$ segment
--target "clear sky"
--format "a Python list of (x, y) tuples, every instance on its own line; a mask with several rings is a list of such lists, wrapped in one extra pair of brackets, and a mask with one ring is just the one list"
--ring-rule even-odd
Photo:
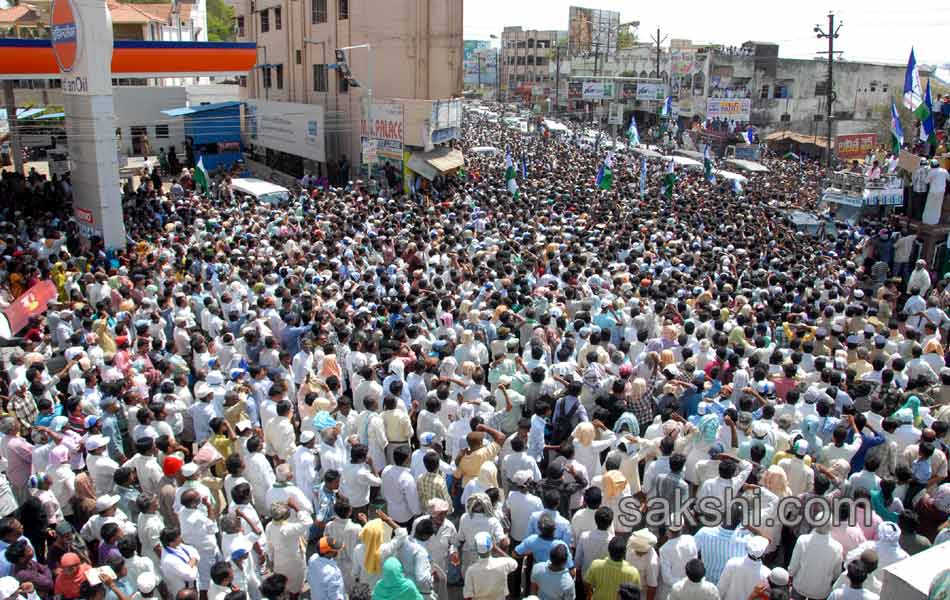
[(829, 2), (810, 0), (794, 0), (790, 3), (782, 2), (738, 0), (717, 2), (695, 0), (634, 2), (629, 0), (592, 0), (588, 2), (565, 0), (467, 0), (464, 6), (464, 39), (488, 39), (491, 34), (499, 35), (505, 25), (520, 25), (526, 28), (567, 30), (570, 5), (621, 11), (621, 22), (640, 21), (640, 41), (649, 40), (659, 25), (664, 36), (733, 45), (750, 40), (779, 42), (781, 56), (789, 58), (812, 58), (816, 52), (827, 48), (827, 40), (816, 39), (813, 29), (817, 23), (827, 30), (829, 8), (844, 22), (836, 42), (836, 49), (841, 49), (845, 60), (906, 64), (910, 49), (914, 45), (918, 63), (943, 64), (950, 62), (950, 3), (941, 0), (937, 2), (894, 2), (890, 0), (837, 0)]

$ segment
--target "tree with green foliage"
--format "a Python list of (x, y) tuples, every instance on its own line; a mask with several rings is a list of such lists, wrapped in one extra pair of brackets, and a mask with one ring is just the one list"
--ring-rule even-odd
[(233, 7), (229, 6), (222, 0), (207, 0), (207, 9), (208, 41), (235, 41), (234, 20), (235, 16)]
[[(216, 42), (221, 41), (235, 41), (234, 23), (235, 15), (233, 7), (229, 6), (222, 0), (207, 0), (207, 14), (208, 40)], [(123, 0), (124, 2), (133, 4), (140, 3), (155, 3), (155, 0)]]

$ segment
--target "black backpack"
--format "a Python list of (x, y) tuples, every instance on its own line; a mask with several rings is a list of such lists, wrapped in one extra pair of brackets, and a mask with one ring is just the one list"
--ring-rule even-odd
[[(573, 432), (572, 420), (577, 411), (580, 406), (580, 400), (578, 397), (574, 406), (569, 411), (558, 416), (556, 411), (553, 420), (553, 428), (551, 436), (551, 445), (558, 445), (570, 437)], [(561, 411), (563, 412), (564, 401), (558, 405)]]

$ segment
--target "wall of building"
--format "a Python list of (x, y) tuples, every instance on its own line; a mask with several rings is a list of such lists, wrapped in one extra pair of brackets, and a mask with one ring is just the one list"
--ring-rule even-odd
[[(314, 6), (321, 7), (325, 4), (317, 0), (255, 0), (251, 13), (251, 0), (234, 0), (238, 15), (244, 15), (245, 36), (241, 41), (255, 41), (259, 46), (258, 64), (283, 64), (283, 85), (278, 89), (273, 71), (271, 88), (265, 90), (260, 69), (249, 75), (241, 97), (265, 100), (321, 104), (327, 109), (327, 156), (334, 160), (345, 154), (355, 164), (360, 154), (360, 123), (363, 99), (367, 97), (371, 82), (374, 99), (395, 98), (420, 99), (450, 98), (462, 94), (463, 51), (462, 28), (462, 0), (388, 0), (384, 3), (367, 0), (325, 0), (326, 12), (318, 14), (325, 22), (314, 23)], [(314, 91), (314, 64), (335, 63), (334, 49), (368, 43), (372, 43), (371, 53), (364, 49), (347, 50), (348, 66), (361, 87), (341, 91), (339, 71), (327, 70), (326, 91)], [(260, 32), (261, 11), (268, 10), (269, 32)], [(274, 9), (280, 7), (282, 28), (275, 30)], [(341, 3), (348, 8), (348, 18), (341, 18)]]
[[(775, 76), (768, 76), (764, 70), (754, 68), (755, 61), (749, 57), (714, 55), (710, 72), (711, 81), (727, 70), (732, 70), (732, 80), (747, 80), (752, 100), (752, 123), (767, 131), (787, 129), (801, 133), (824, 135), (827, 130), (827, 123), (814, 121), (815, 114), (826, 115), (827, 109), (824, 88), (827, 77), (827, 62), (819, 60), (802, 60), (780, 59), (775, 62)], [(899, 66), (844, 62), (834, 64), (834, 89), (838, 97), (833, 106), (835, 118), (835, 133), (885, 132), (892, 97), (899, 97), (903, 86), (904, 68)], [(782, 122), (783, 114), (789, 115), (790, 121)]]
[[(132, 156), (132, 126), (145, 126), (153, 154), (157, 154), (160, 147), (168, 148), (172, 144), (181, 152), (184, 144), (184, 127), (182, 119), (165, 116), (161, 111), (185, 106), (187, 95), (186, 89), (182, 87), (117, 87), (113, 89), (115, 103), (116, 127), (120, 132), (120, 151)], [(168, 125), (168, 137), (159, 137), (158, 125)]]

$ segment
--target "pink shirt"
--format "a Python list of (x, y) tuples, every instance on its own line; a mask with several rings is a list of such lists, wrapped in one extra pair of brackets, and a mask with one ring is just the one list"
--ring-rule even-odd
[(29, 479), (32, 469), (32, 458), (33, 446), (24, 439), (18, 436), (8, 436), (6, 441), (5, 450), (7, 462), (7, 473), (10, 484), (16, 487), (24, 487)]
[(861, 544), (867, 541), (861, 528), (857, 526), (848, 526), (846, 522), (831, 529), (830, 533), (830, 537), (840, 543), (842, 547), (842, 560), (845, 560), (849, 552), (857, 547)]

